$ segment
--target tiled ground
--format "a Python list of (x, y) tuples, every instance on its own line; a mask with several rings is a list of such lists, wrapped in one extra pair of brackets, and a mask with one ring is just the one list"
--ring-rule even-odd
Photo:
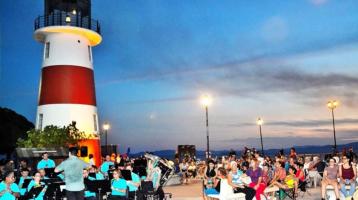
[[(176, 186), (172, 186), (164, 187), (164, 191), (167, 193), (172, 193), (173, 195), (172, 199), (177, 200), (202, 200), (202, 194), (201, 183), (197, 181), (193, 181), (192, 183), (183, 185)], [(309, 188), (307, 193), (305, 193), (303, 197), (300, 193), (298, 200), (319, 200), (321, 199), (320, 194), (320, 187), (316, 187), (318, 188)]]

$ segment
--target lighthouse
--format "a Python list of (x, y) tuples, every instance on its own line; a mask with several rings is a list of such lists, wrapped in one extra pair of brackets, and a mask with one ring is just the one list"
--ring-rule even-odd
[[(78, 129), (89, 135), (98, 135), (99, 131), (96, 99), (95, 90), (92, 48), (99, 44), (102, 40), (99, 22), (91, 18), (91, 0), (44, 0), (45, 6), (44, 15), (36, 17), (34, 25), (34, 39), (44, 45), (41, 73), (36, 121), (36, 128), (41, 130), (48, 125), (53, 125), (62, 127), (71, 124), (74, 120)], [(95, 154), (95, 158), (99, 156), (99, 140), (97, 136), (93, 141), (87, 141), (87, 143), (96, 144), (88, 146), (88, 154)]]

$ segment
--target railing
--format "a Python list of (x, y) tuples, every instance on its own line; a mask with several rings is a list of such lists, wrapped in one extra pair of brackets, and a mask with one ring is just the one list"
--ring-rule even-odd
[(37, 30), (37, 29), (49, 26), (73, 26), (88, 29), (96, 32), (100, 35), (100, 26), (99, 22), (88, 17), (83, 17), (80, 15), (74, 15), (72, 14), (68, 15), (64, 13), (57, 13), (59, 14), (54, 14), (36, 17), (34, 24), (34, 29)]

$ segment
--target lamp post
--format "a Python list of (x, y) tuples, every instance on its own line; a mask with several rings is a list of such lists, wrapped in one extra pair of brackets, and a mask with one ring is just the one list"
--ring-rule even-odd
[(334, 109), (338, 107), (339, 103), (337, 100), (330, 100), (329, 102), (328, 100), (327, 106), (330, 110), (331, 108), (332, 118), (333, 127), (334, 141), (334, 153), (336, 153), (337, 149), (336, 139), (335, 124)]
[(261, 147), (262, 155), (264, 156), (263, 144), (262, 133), (262, 128), (263, 120), (260, 116), (259, 118), (257, 118), (256, 122), (259, 127), (259, 130), (261, 142)]
[(208, 111), (208, 106), (209, 106), (211, 102), (211, 98), (207, 95), (203, 95), (205, 96), (202, 96), (201, 101), (202, 105), (205, 107), (206, 117), (206, 133), (207, 149), (207, 153), (206, 158), (209, 159), (210, 157), (209, 139), (209, 128)]
[(110, 124), (107, 122), (106, 121), (103, 125), (103, 128), (105, 132), (105, 153), (107, 156), (108, 151), (107, 153), (107, 140), (108, 142), (107, 137), (108, 131), (110, 128)]

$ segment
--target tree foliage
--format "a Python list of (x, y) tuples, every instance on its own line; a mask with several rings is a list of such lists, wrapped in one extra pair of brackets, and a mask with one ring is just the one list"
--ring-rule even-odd
[(31, 130), (27, 132), (27, 139), (19, 139), (17, 143), (18, 147), (27, 148), (37, 148), (60, 147), (67, 147), (70, 145), (76, 145), (79, 140), (86, 139), (89, 137), (83, 132), (79, 131), (76, 127), (76, 123), (72, 122), (71, 124), (65, 127), (59, 127), (51, 125), (44, 128), (44, 130), (31, 129)]
[(16, 147), (16, 143), (19, 138), (26, 138), (26, 132), (34, 127), (34, 125), (23, 116), (17, 113), (10, 109), (0, 107), (0, 139), (1, 137), (0, 144), (0, 153), (5, 153), (9, 154), (14, 151)]

